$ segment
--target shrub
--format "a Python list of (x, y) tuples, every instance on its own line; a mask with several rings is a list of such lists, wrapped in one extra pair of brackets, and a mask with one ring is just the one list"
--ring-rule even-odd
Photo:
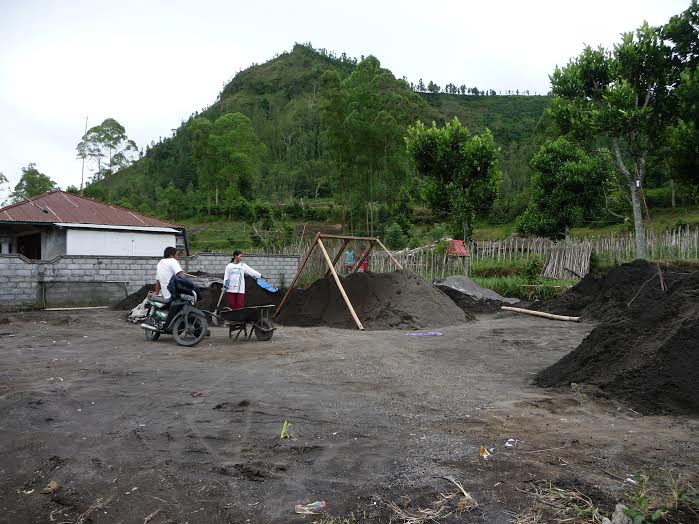
[(403, 232), (401, 227), (398, 223), (393, 222), (386, 228), (384, 236), (386, 244), (389, 248), (394, 249), (401, 249), (405, 247), (407, 243), (407, 239)]

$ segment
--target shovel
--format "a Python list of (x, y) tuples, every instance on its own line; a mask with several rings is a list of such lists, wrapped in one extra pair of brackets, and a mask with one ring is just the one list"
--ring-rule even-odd
[(212, 322), (214, 326), (218, 327), (219, 325), (217, 314), (219, 307), (225, 292), (225, 286), (222, 286), (222, 289), (215, 309), (212, 315)]

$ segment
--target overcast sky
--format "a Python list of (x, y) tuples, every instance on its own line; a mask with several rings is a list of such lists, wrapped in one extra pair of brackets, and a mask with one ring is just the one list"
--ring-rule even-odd
[(566, 0), (410, 1), (355, 0), (350, 2), (294, 0), (278, 1), (146, 1), (0, 0), (0, 169), (14, 186), (21, 176), (21, 167), (33, 162), (62, 187), (80, 184), (81, 163), (75, 159), (75, 147), (82, 134), (87, 115), (90, 127), (111, 116), (119, 121), (140, 147), (168, 134), (193, 112), (214, 102), (223, 85), (239, 70), (291, 49), (295, 42), (311, 42), (314, 46), (354, 56), (373, 54), (398, 77), (435, 82), (442, 86), (450, 82), (487, 89), (548, 92), (548, 74), (580, 52), (584, 44), (612, 46), (623, 32), (635, 29), (645, 20), (656, 26), (689, 7), (689, 0), (590, 0), (583, 2)]

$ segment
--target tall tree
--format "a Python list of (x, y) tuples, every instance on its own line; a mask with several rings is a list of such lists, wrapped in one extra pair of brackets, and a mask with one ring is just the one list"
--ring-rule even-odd
[(99, 180), (105, 176), (130, 165), (138, 153), (138, 148), (134, 141), (129, 139), (123, 126), (113, 118), (107, 118), (100, 124), (89, 129), (76, 147), (78, 159), (91, 159), (96, 166), (96, 171), (93, 176), (93, 180)]
[(237, 194), (249, 199), (252, 195), (254, 180), (262, 158), (267, 148), (259, 141), (249, 118), (241, 113), (227, 113), (218, 118), (213, 124), (204, 117), (198, 117), (192, 123), (192, 128), (194, 145), (193, 152), (196, 161), (199, 187), (208, 192), (210, 210), (211, 200), (218, 206), (220, 197), (225, 191), (229, 201), (237, 196), (228, 190), (235, 187)]
[(525, 212), (517, 220), (517, 230), (527, 234), (540, 235), (555, 239), (568, 237), (570, 228), (586, 220), (592, 220), (599, 217), (604, 208), (606, 191), (610, 188), (610, 181), (613, 175), (613, 169), (609, 155), (590, 156), (581, 148), (562, 137), (556, 140), (545, 143), (533, 157), (531, 161), (532, 172), (531, 179), (531, 201)]
[(645, 228), (642, 209), (644, 180), (646, 175), (646, 161), (650, 151), (661, 142), (661, 135), (671, 116), (668, 107), (669, 94), (668, 87), (668, 49), (661, 39), (658, 31), (645, 23), (634, 33), (626, 33), (611, 52), (602, 48), (594, 49), (588, 46), (578, 57), (571, 60), (566, 67), (556, 69), (551, 77), (553, 99), (551, 111), (563, 130), (575, 137), (590, 140), (597, 137), (610, 138), (616, 168), (625, 181), (633, 212), (637, 256), (644, 259), (646, 255)]
[[(374, 201), (392, 199), (397, 190), (406, 180), (408, 168), (403, 139), (406, 127), (424, 109), (425, 104), (420, 97), (411, 91), (403, 81), (395, 78), (391, 72), (383, 68), (375, 57), (369, 56), (360, 62), (351, 74), (338, 85), (336, 78), (327, 77), (323, 122), (336, 158), (343, 157), (341, 171), (351, 206), (356, 210), (365, 206), (368, 214), (367, 229), (371, 232), (374, 227)], [(355, 222), (352, 214), (349, 222)]]
[(699, 2), (693, 0), (689, 8), (680, 14), (672, 17), (666, 25), (660, 28), (663, 38), (672, 44), (670, 60), (671, 64), (670, 82), (675, 99), (677, 120), (668, 129), (669, 146), (666, 150), (669, 157), (669, 163), (672, 169), (672, 178), (695, 187), (695, 191), (699, 194)]
[(455, 116), (452, 121), (447, 123), (443, 128), (439, 128), (433, 123), (429, 128), (419, 121), (408, 129), (406, 140), (406, 147), (416, 166), (418, 173), (427, 179), (427, 199), (433, 212), (448, 217), (452, 223), (454, 236), (469, 240), (474, 216), (477, 212), (484, 212), (491, 208), (497, 195), (502, 175), (497, 168), (497, 159), (498, 149), (489, 130), (480, 135), (471, 136)]
[(34, 163), (29, 163), (27, 166), (22, 168), (22, 176), (10, 195), (10, 199), (14, 202), (19, 202), (32, 197), (57, 188), (56, 183), (47, 176), (39, 171)]

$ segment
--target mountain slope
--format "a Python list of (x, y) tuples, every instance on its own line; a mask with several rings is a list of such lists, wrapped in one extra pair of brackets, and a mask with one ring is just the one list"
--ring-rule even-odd
[[(174, 135), (149, 148), (144, 157), (128, 168), (89, 186), (86, 193), (93, 197), (149, 212), (158, 211), (156, 204), (160, 190), (171, 183), (179, 189), (190, 192), (190, 200), (195, 197), (191, 190), (197, 187), (197, 167), (193, 155), (193, 138), (190, 123), (194, 116), (205, 116), (211, 121), (228, 112), (241, 112), (250, 119), (259, 138), (267, 146), (267, 154), (259, 170), (256, 195), (273, 200), (287, 201), (291, 198), (321, 196), (331, 194), (332, 168), (321, 123), (320, 77), (328, 69), (336, 70), (341, 78), (346, 78), (356, 66), (355, 60), (330, 56), (303, 45), (296, 45), (291, 52), (285, 53), (261, 65), (254, 65), (238, 73), (224, 89), (215, 103), (184, 122)], [(505, 192), (519, 191), (528, 181), (528, 160), (533, 152), (538, 123), (549, 101), (548, 97), (522, 96), (465, 96), (441, 94), (421, 94), (427, 104), (426, 113), (414, 115), (415, 119), (434, 120), (439, 124), (458, 116), (462, 123), (473, 132), (482, 132), (486, 127), (490, 128), (502, 150), (501, 166), (505, 172)]]

